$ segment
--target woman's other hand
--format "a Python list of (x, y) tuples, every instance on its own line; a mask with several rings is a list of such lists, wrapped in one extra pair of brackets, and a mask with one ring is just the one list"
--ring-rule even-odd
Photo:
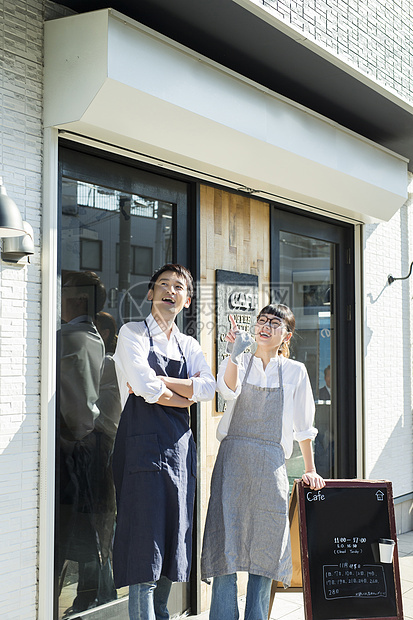
[(311, 489), (316, 490), (322, 489), (326, 484), (324, 479), (314, 470), (314, 471), (305, 472), (302, 477), (302, 479)]

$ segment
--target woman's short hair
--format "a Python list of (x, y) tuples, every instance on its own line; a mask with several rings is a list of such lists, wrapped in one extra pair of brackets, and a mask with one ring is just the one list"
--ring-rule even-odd
[[(293, 313), (291, 309), (287, 306), (283, 304), (269, 304), (260, 310), (257, 319), (262, 315), (272, 315), (281, 319), (282, 319), (289, 333), (294, 334), (295, 328), (295, 318)], [(278, 354), (286, 357), (290, 357), (290, 340), (287, 342), (283, 342), (278, 350)]]

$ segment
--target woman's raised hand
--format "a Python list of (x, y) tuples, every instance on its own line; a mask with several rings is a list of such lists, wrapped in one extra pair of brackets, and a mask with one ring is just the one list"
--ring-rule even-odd
[(230, 354), (231, 360), (235, 365), (238, 365), (241, 354), (252, 344), (253, 344), (254, 340), (250, 334), (245, 331), (241, 330), (237, 327), (236, 323), (232, 315), (228, 315), (232, 326), (226, 337), (227, 342), (228, 340), (227, 350)]
[(231, 324), (231, 328), (227, 334), (225, 338), (225, 340), (231, 343), (234, 343), (237, 334), (240, 331), (233, 316), (229, 314), (229, 319)]

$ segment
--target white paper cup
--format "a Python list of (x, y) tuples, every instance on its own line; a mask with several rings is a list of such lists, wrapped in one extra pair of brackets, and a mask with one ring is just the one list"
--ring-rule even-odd
[(395, 546), (395, 541), (391, 539), (380, 538), (378, 541), (379, 545), (379, 554), (381, 563), (392, 563), (394, 546)]

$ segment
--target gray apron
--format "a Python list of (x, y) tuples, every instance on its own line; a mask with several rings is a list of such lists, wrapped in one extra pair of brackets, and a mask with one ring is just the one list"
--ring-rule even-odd
[(282, 367), (279, 359), (279, 388), (263, 388), (249, 384), (247, 380), (253, 360), (252, 355), (243, 382), (241, 392), (236, 402), (227, 436), (221, 443), (211, 481), (211, 492), (205, 528), (201, 565), (202, 579), (243, 571), (253, 574), (265, 576), (283, 583), (285, 587), (290, 585), (292, 570), (288, 514), (289, 485), (286, 470), (284, 452), (281, 444), (284, 397), (283, 398)]

